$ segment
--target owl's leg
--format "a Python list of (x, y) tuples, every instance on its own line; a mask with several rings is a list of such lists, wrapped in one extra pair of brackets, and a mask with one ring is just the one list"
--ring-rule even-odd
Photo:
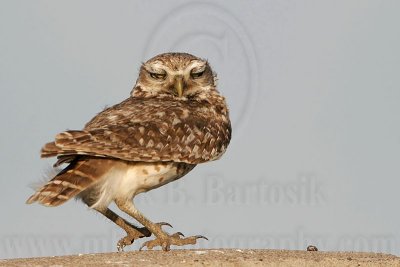
[(123, 251), (123, 248), (128, 245), (131, 245), (134, 241), (136, 239), (147, 237), (151, 236), (151, 232), (145, 227), (140, 228), (128, 222), (112, 211), (111, 209), (107, 208), (95, 208), (95, 210), (101, 213), (120, 227), (127, 233), (127, 236), (126, 236), (118, 241), (117, 246), (118, 251)]
[(151, 249), (157, 246), (161, 246), (164, 251), (169, 251), (171, 245), (175, 245), (180, 246), (191, 244), (196, 244), (197, 239), (202, 238), (208, 240), (206, 237), (200, 235), (182, 238), (183, 234), (179, 232), (170, 235), (162, 230), (161, 227), (162, 225), (152, 222), (139, 212), (131, 201), (127, 200), (118, 199), (115, 201), (118, 207), (122, 211), (126, 213), (134, 218), (148, 229), (152, 233), (156, 236), (156, 239), (150, 241), (146, 241), (141, 247), (140, 250), (144, 247)]

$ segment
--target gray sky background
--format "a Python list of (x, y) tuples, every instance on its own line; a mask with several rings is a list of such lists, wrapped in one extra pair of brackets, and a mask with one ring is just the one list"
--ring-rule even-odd
[[(219, 89), (228, 98), (233, 124), (233, 139), (227, 152), (221, 160), (199, 166), (183, 179), (137, 198), (138, 207), (152, 220), (170, 222), (175, 230), (190, 235), (203, 234), (211, 241), (200, 241), (196, 247), (206, 248), (233, 247), (241, 248), (304, 249), (311, 243), (321, 250), (349, 250), (384, 252), (400, 255), (400, 214), (399, 209), (400, 167), (400, 28), (400, 1), (167, 1), (30, 1), (2, 0), (0, 4), (0, 94), (2, 121), (0, 136), (0, 194), (2, 215), (0, 221), (0, 258), (26, 257), (116, 251), (116, 241), (124, 235), (120, 229), (80, 203), (71, 201), (57, 208), (23, 204), (33, 191), (28, 185), (42, 180), (53, 161), (39, 159), (40, 147), (64, 129), (79, 129), (92, 117), (106, 106), (120, 102), (127, 97), (136, 79), (140, 63), (161, 52), (185, 51), (208, 59), (219, 76)], [(140, 240), (126, 250), (136, 249), (146, 240)]]

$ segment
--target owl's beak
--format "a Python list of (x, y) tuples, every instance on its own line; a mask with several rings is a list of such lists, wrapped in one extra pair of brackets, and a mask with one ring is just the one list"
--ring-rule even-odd
[(179, 97), (181, 97), (183, 94), (183, 78), (181, 77), (177, 77), (176, 76), (175, 81), (174, 87), (176, 92)]

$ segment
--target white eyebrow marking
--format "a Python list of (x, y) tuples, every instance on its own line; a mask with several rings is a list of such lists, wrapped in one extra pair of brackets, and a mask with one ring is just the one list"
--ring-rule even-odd
[(203, 71), (201, 70), (205, 69), (207, 61), (206, 63), (206, 61), (202, 61), (196, 60), (194, 61), (190, 64), (187, 66), (187, 68), (194, 69), (196, 68), (196, 71)]
[(165, 72), (165, 67), (166, 67), (163, 63), (159, 61), (156, 61), (149, 64), (148, 63), (143, 64), (143, 66), (146, 70), (146, 71), (154, 73), (159, 73), (161, 74)]
[(199, 60), (193, 60), (192, 62), (183, 69), (178, 70), (174, 70), (165, 65), (163, 62), (159, 61), (155, 61), (148, 64), (143, 65), (145, 69), (149, 72), (158, 73), (164, 73), (165, 71), (170, 75), (188, 75), (193, 69), (195, 73), (196, 72), (200, 72), (202, 71), (206, 68), (207, 62), (208, 61)]

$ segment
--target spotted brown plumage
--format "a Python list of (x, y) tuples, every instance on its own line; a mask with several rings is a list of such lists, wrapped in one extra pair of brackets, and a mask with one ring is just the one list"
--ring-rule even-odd
[(42, 157), (47, 157), (79, 154), (80, 155), (92, 155), (117, 158), (129, 161), (144, 161), (148, 162), (167, 161), (184, 162), (192, 164), (197, 164), (216, 159), (224, 153), (230, 139), (230, 125), (223, 97), (213, 97), (216, 103), (212, 104), (206, 100), (198, 101), (185, 100), (178, 102), (170, 97), (132, 98), (132, 97), (102, 112), (90, 121), (82, 131), (67, 131), (57, 135), (54, 142), (49, 143), (44, 146), (41, 153)]
[[(170, 236), (160, 228), (168, 223), (153, 223), (141, 214), (133, 204), (132, 200), (137, 194), (148, 191), (180, 178), (189, 172), (198, 164), (218, 159), (225, 151), (231, 139), (231, 128), (228, 111), (224, 97), (220, 95), (216, 88), (216, 77), (207, 61), (186, 53), (165, 53), (157, 56), (144, 63), (141, 67), (138, 79), (130, 97), (122, 102), (106, 109), (89, 121), (82, 130), (70, 130), (58, 134), (53, 142), (45, 144), (41, 151), (41, 157), (58, 157), (55, 167), (68, 163), (66, 167), (28, 199), (27, 203), (38, 202), (47, 206), (58, 206), (73, 197), (77, 197), (92, 208), (100, 212), (125, 230), (128, 234), (118, 242), (118, 250), (130, 244), (136, 239), (154, 234), (157, 239), (143, 243), (143, 247), (151, 248), (159, 246), (168, 251), (171, 245), (195, 244), (197, 239), (204, 236), (196, 236), (183, 238), (179, 232)], [(121, 218), (108, 208), (110, 202), (115, 202), (120, 210), (124, 211), (145, 227), (139, 228)]]

